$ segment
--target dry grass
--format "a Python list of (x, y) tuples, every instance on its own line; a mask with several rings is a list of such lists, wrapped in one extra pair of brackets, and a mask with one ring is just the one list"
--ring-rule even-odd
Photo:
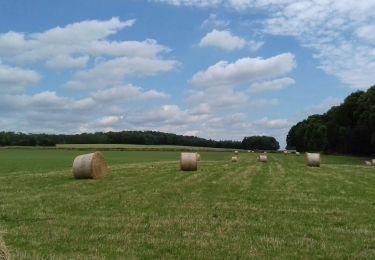
[(0, 260), (8, 260), (9, 258), (9, 254), (4, 242), (3, 241), (1, 237), (0, 238)]

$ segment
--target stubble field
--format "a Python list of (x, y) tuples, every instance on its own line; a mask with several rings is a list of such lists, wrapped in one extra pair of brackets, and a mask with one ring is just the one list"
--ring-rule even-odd
[(303, 258), (351, 258), (366, 259), (375, 258), (375, 167), (366, 167), (360, 159), (336, 156), (323, 156), (321, 168), (309, 168), (304, 166), (304, 156), (269, 154), (268, 164), (256, 163), (256, 153), (241, 153), (239, 163), (230, 163), (231, 152), (201, 151), (202, 160), (197, 172), (180, 172), (179, 167), (179, 151), (102, 151), (109, 165), (109, 174), (104, 180), (73, 180), (71, 167), (74, 157), (83, 151), (73, 150), (10, 149), (0, 149), (0, 233), (14, 259), (190, 259)]

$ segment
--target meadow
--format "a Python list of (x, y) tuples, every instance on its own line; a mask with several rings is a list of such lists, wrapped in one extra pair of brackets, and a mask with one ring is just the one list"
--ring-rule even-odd
[(230, 163), (232, 152), (200, 151), (202, 158), (197, 172), (181, 172), (179, 168), (179, 151), (102, 151), (109, 165), (109, 174), (104, 180), (75, 180), (72, 176), (71, 168), (74, 157), (83, 152), (78, 150), (10, 149), (0, 149), (0, 232), (13, 259), (225, 259), (269, 258), (344, 258), (375, 259), (375, 167), (366, 167), (361, 159), (339, 156), (323, 156), (321, 168), (309, 168), (304, 165), (304, 156), (269, 154), (269, 161), (265, 164), (256, 162), (257, 153), (240, 153), (240, 162)]

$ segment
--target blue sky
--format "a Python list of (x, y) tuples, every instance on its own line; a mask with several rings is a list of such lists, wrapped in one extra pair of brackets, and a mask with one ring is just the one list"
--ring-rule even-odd
[(123, 0), (27, 1), (0, 1), (0, 130), (29, 132), (68, 133), (131, 130), (153, 130), (201, 136), (206, 138), (239, 140), (248, 135), (271, 135), (276, 137), (283, 147), (290, 126), (311, 114), (324, 112), (333, 105), (337, 105), (350, 93), (359, 89), (364, 90), (375, 83), (375, 30), (374, 21), (375, 0), (350, 1), (316, 0), (295, 1), (287, 0), (153, 0), (127, 1)]

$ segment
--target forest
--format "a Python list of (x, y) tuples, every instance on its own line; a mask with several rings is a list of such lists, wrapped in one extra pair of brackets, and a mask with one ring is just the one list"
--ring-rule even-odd
[(294, 148), (301, 152), (308, 151), (322, 151), (327, 153), (331, 153), (355, 155), (370, 155), (375, 153), (375, 86), (373, 86), (366, 91), (357, 91), (346, 97), (343, 103), (338, 106), (333, 107), (323, 115), (311, 115), (306, 119), (298, 123), (291, 128), (287, 136), (287, 148), (292, 149)]
[(222, 148), (244, 149), (265, 150), (275, 150), (279, 149), (279, 144), (274, 137), (260, 136), (245, 137), (242, 142), (240, 141), (222, 140), (218, 141), (210, 139), (206, 139), (194, 136), (187, 136), (170, 133), (166, 133), (154, 131), (133, 131), (85, 133), (68, 135), (64, 134), (30, 134), (10, 132), (4, 132), (0, 132), (0, 146), (54, 146), (57, 144), (131, 144), (154, 145), (177, 145), (203, 147)]

